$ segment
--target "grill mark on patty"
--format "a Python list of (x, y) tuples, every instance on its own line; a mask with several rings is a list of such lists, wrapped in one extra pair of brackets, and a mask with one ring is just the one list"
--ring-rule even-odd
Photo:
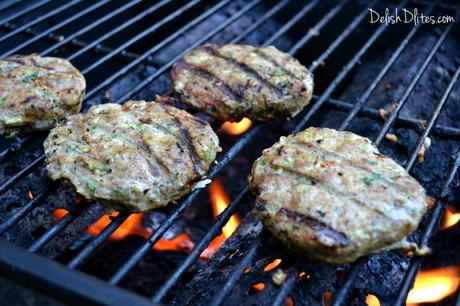
[(200, 158), (197, 153), (196, 149), (193, 143), (193, 140), (189, 133), (188, 129), (183, 127), (181, 123), (175, 116), (170, 113), (166, 106), (159, 103), (160, 107), (171, 117), (172, 122), (180, 132), (181, 138), (182, 138), (182, 142), (186, 144), (187, 152), (192, 163), (193, 164), (194, 172), (199, 176), (201, 175), (202, 171), (201, 167), (199, 163)]
[(281, 69), (284, 73), (297, 80), (304, 81), (300, 78), (299, 78), (294, 74), (290, 71), (286, 69), (283, 65), (281, 65), (274, 59), (269, 55), (257, 48), (255, 48), (253, 52), (265, 60), (269, 62), (279, 69), (280, 71)]
[(139, 144), (139, 148), (143, 151), (149, 154), (148, 155), (148, 156), (152, 156), (154, 160), (157, 165), (157, 167), (153, 167), (153, 166), (149, 158), (147, 158), (144, 154), (140, 153), (146, 160), (146, 161), (152, 169), (157, 170), (154, 172), (151, 173), (158, 176), (160, 176), (161, 175), (158, 169), (162, 169), (163, 171), (164, 177), (167, 177), (167, 173), (170, 173), (170, 171), (166, 164), (162, 161), (162, 159), (157, 156), (157, 154), (151, 150), (149, 145), (145, 142), (145, 139), (141, 138)]
[(346, 234), (342, 232), (338, 231), (334, 229), (329, 225), (311, 216), (305, 215), (295, 211), (286, 208), (282, 208), (275, 214), (292, 220), (296, 223), (301, 223), (310, 228), (314, 231), (317, 238), (323, 237), (329, 239), (331, 239), (335, 242), (331, 245), (326, 245), (334, 248), (339, 246), (342, 247), (348, 245), (349, 240)]
[[(171, 78), (176, 79), (181, 70), (189, 70), (193, 73), (205, 79), (215, 86), (222, 94), (228, 98), (235, 104), (240, 103), (237, 101), (244, 101), (243, 95), (239, 92), (235, 91), (227, 84), (217, 76), (213, 74), (206, 70), (202, 67), (191, 64), (182, 59), (175, 64), (175, 68)], [(225, 103), (218, 99), (213, 99), (213, 101), (219, 103), (222, 107), (226, 107)]]
[(1, 61), (13, 63), (17, 64), (21, 66), (26, 66), (32, 68), (38, 68), (46, 70), (49, 74), (51, 72), (61, 74), (69, 74), (76, 73), (73, 71), (57, 72), (56, 70), (50, 67), (41, 65), (36, 62), (35, 58), (31, 58), (31, 62), (33, 63), (26, 63), (24, 60), (11, 58), (5, 58), (1, 60)]
[(358, 204), (361, 208), (365, 206), (368, 210), (373, 211), (385, 217), (389, 218), (393, 215), (382, 210), (377, 206), (373, 206), (369, 205), (365, 202), (358, 199), (353, 196), (344, 194), (342, 191), (337, 189), (323, 181), (318, 180), (318, 178), (314, 176), (308, 176), (295, 170), (281, 165), (276, 165), (270, 162), (270, 166), (272, 166), (272, 169), (285, 170), (282, 173), (274, 172), (273, 175), (277, 175), (286, 178), (292, 178), (288, 176), (290, 174), (296, 178), (306, 178), (312, 181), (312, 184), (308, 185), (312, 188), (323, 191), (327, 193), (324, 188), (319, 187), (317, 184), (320, 183), (332, 190), (334, 195), (342, 202), (349, 202), (347, 200), (351, 200)]
[(239, 61), (231, 57), (220, 54), (217, 46), (208, 46), (210, 45), (201, 47), (201, 51), (202, 50), (208, 54), (222, 59), (226, 61), (227, 63), (236, 67), (247, 75), (249, 80), (251, 78), (256, 80), (261, 86), (265, 86), (279, 98), (284, 96), (282, 89), (274, 84), (270, 83), (268, 79), (266, 79), (260, 75), (257, 71), (252, 68), (247, 64)]
[[(158, 168), (154, 166), (150, 159), (140, 150), (139, 154), (142, 156), (147, 163), (149, 167), (150, 174), (154, 177), (156, 177), (160, 176), (159, 167)], [(150, 154), (155, 160), (156, 161), (157, 159), (155, 155)], [(157, 162), (158, 166), (160, 165)]]
[[(332, 160), (338, 161), (343, 164), (348, 164), (353, 168), (363, 170), (368, 172), (368, 175), (374, 173), (374, 169), (365, 167), (354, 160), (347, 158), (344, 156), (335, 152), (327, 150), (321, 147), (317, 146), (312, 143), (304, 141), (296, 141), (298, 142), (283, 144), (288, 145), (298, 148), (302, 149), (304, 152), (309, 153), (307, 148), (311, 149), (315, 149), (315, 152), (323, 153), (323, 155), (329, 155), (333, 157)], [(404, 187), (404, 185), (396, 183), (395, 181), (390, 181), (385, 175), (381, 175), (380, 179), (387, 183), (386, 186), (394, 186), (396, 190), (406, 194), (409, 192)]]

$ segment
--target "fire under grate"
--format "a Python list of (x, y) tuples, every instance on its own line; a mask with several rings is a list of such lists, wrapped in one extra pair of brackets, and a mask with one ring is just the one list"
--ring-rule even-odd
[[(150, 99), (156, 94), (170, 94), (168, 75), (170, 67), (186, 53), (204, 43), (246, 43), (258, 46), (274, 45), (296, 57), (314, 73), (316, 86), (314, 99), (305, 111), (288, 123), (254, 124), (241, 136), (222, 135), (223, 150), (207, 178), (224, 182), (232, 200), (216, 218), (200, 217), (209, 187), (193, 191), (176, 204), (151, 215), (151, 231), (138, 240), (115, 242), (110, 239), (130, 216), (122, 213), (106, 219), (107, 223), (97, 233), (88, 234), (86, 228), (108, 212), (95, 203), (87, 203), (46, 178), (42, 145), (44, 133), (21, 136), (12, 140), (0, 139), (0, 194), (3, 207), (0, 211), (0, 273), (6, 277), (5, 288), (12, 280), (57, 299), (55, 303), (110, 305), (194, 304), (199, 305), (307, 305), (311, 304), (356, 305), (364, 304), (369, 294), (377, 296), (382, 305), (404, 305), (424, 258), (404, 256), (396, 252), (383, 252), (340, 267), (304, 260), (285, 249), (264, 230), (250, 212), (252, 200), (244, 179), (253, 160), (278, 137), (302, 130), (309, 126), (323, 126), (352, 131), (370, 138), (386, 154), (392, 157), (422, 183), (435, 202), (420, 227), (411, 237), (420, 245), (431, 244), (447, 205), (457, 200), (454, 187), (460, 162), (459, 144), (460, 92), (458, 81), (460, 70), (458, 27), (456, 23), (405, 25), (370, 24), (368, 8), (418, 8), (426, 14), (458, 16), (458, 6), (449, 2), (441, 4), (422, 1), (283, 1), (209, 1), (203, 0), (181, 1), (42, 0), (38, 1), (5, 1), (0, 6), (0, 57), (17, 53), (26, 54), (31, 52), (69, 58), (87, 78), (88, 88), (83, 112), (94, 104), (110, 102), (121, 103), (133, 98)], [(166, 236), (181, 234), (188, 224), (196, 230), (188, 232), (194, 243), (180, 252), (162, 252), (151, 249)], [(203, 259), (203, 254), (237, 211), (242, 218), (239, 227), (211, 258)], [(271, 280), (281, 267), (284, 279), (277, 285)], [(420, 151), (426, 146), (427, 136), (432, 140), (421, 164)], [(450, 296), (449, 304), (460, 304), (459, 292)], [(392, 145), (387, 134), (398, 134), (399, 141)], [(67, 212), (57, 219), (55, 214), (61, 208)], [(454, 249), (451, 258), (459, 257), (460, 252)], [(223, 122), (211, 122), (216, 130)], [(156, 267), (155, 262), (161, 262), (164, 268)]]

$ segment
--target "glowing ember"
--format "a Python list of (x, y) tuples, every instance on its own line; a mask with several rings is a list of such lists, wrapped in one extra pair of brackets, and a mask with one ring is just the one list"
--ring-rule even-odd
[(29, 198), (32, 199), (34, 198), (34, 196), (31, 190), (29, 190), (28, 193)]
[(332, 305), (332, 292), (328, 291), (327, 291), (323, 293), (323, 303), (325, 306), (329, 306)]
[[(213, 212), (215, 217), (225, 210), (231, 201), (226, 194), (222, 183), (219, 179), (215, 179), (209, 186), (208, 191), (210, 195)], [(211, 258), (212, 256), (232, 233), (235, 231), (239, 223), (239, 220), (236, 214), (231, 217), (222, 230), (222, 234), (218, 236), (211, 242), (206, 250), (204, 250), (200, 256), (201, 258), (206, 260)]]
[(68, 211), (65, 209), (60, 208), (56, 209), (53, 213), (53, 215), (56, 220), (60, 220), (61, 219), (67, 214), (68, 214)]
[[(129, 216), (115, 232), (111, 235), (109, 240), (114, 241), (120, 241), (126, 239), (129, 235), (134, 235), (142, 237), (146, 239), (153, 233), (142, 225), (142, 220), (143, 216), (142, 213), (136, 213)], [(160, 239), (153, 247), (154, 249), (160, 251), (182, 251), (189, 252), (194, 248), (194, 244), (187, 234), (183, 233), (170, 240)], [(107, 226), (111, 223), (111, 217), (116, 217), (119, 213), (114, 211), (112, 214), (103, 216), (96, 222), (87, 228), (87, 233), (96, 236)], [(56, 209), (52, 215), (58, 220), (65, 216), (69, 212), (64, 209)]]
[(378, 298), (374, 295), (372, 294), (368, 294), (366, 297), (366, 304), (369, 306), (380, 306), (380, 302)]
[(252, 124), (251, 120), (247, 118), (243, 118), (241, 121), (237, 122), (232, 122), (226, 121), (221, 127), (222, 130), (226, 133), (232, 135), (239, 135), (245, 132), (249, 129)]
[(292, 297), (288, 296), (285, 301), (285, 306), (294, 306), (294, 301)]
[(460, 220), (460, 212), (455, 211), (453, 207), (447, 205), (444, 217), (442, 226), (441, 226), (440, 230), (446, 229), (451, 227), (458, 223)]
[(273, 269), (278, 266), (281, 262), (283, 260), (279, 259), (275, 259), (274, 261), (270, 263), (266, 266), (265, 265), (264, 272), (265, 272), (269, 271)]
[(252, 286), (255, 290), (260, 291), (264, 290), (265, 287), (264, 283), (258, 283)]
[(299, 282), (304, 278), (309, 279), (310, 277), (310, 275), (309, 274), (305, 274), (307, 273), (303, 271), (299, 273), (297, 278), (296, 281)]
[(460, 284), (460, 266), (452, 266), (448, 267), (420, 271), (416, 279), (413, 289), (408, 293), (407, 304), (413, 304), (431, 302), (437, 302), (454, 293), (458, 288)]

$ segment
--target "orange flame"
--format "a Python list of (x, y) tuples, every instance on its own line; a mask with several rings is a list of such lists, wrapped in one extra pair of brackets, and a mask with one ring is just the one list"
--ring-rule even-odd
[(265, 286), (264, 283), (259, 283), (255, 284), (252, 286), (255, 290), (260, 291), (264, 290)]
[(238, 135), (242, 134), (248, 130), (251, 126), (252, 125), (252, 121), (251, 120), (247, 118), (243, 118), (242, 120), (238, 122), (234, 122), (226, 121), (221, 127), (222, 130), (226, 133), (232, 135)]
[(69, 211), (65, 209), (60, 208), (56, 209), (53, 213), (54, 218), (57, 220), (63, 219), (62, 218), (66, 215), (67, 215)]
[(276, 259), (270, 263), (266, 266), (265, 266), (263, 271), (266, 272), (271, 270), (278, 266), (281, 262), (282, 260), (280, 259)]
[(444, 217), (442, 226), (441, 226), (440, 230), (443, 230), (451, 227), (457, 224), (460, 220), (460, 212), (455, 211), (455, 209), (451, 206), (447, 206), (446, 209)]
[(292, 297), (288, 296), (285, 301), (285, 305), (288, 306), (294, 306), (294, 301)]
[(375, 295), (371, 294), (367, 294), (366, 299), (366, 304), (369, 306), (379, 306), (381, 305), (379, 300)]
[[(225, 210), (231, 201), (226, 194), (222, 183), (219, 179), (215, 179), (209, 186), (208, 191), (210, 195), (213, 212), (215, 217)], [(231, 217), (222, 230), (222, 234), (218, 236), (209, 244), (208, 248), (204, 250), (200, 256), (203, 259), (210, 259), (212, 256), (232, 233), (235, 231), (239, 223), (239, 220), (236, 214)]]
[[(143, 213), (138, 213), (136, 214), (131, 214), (114, 233), (110, 236), (109, 240), (114, 241), (120, 241), (131, 235), (135, 235), (140, 236), (146, 239), (151, 235), (151, 231), (143, 226), (142, 223)], [(154, 249), (160, 251), (177, 251), (177, 250), (189, 252), (194, 248), (194, 244), (186, 233), (183, 233), (170, 240), (161, 238), (153, 247)], [(116, 211), (109, 215), (105, 215), (93, 224), (87, 228), (87, 233), (88, 233), (94, 236), (98, 235), (102, 230), (111, 223), (111, 217), (115, 217), (120, 213)], [(67, 210), (61, 208), (54, 211), (53, 215), (58, 221), (68, 213)]]
[(333, 298), (332, 292), (328, 291), (324, 292), (323, 293), (323, 303), (325, 306), (329, 306), (332, 305), (332, 296)]
[(31, 190), (29, 190), (28, 193), (29, 198), (32, 199), (34, 198), (34, 196)]
[(460, 282), (460, 266), (448, 266), (450, 267), (439, 268), (422, 271), (418, 274), (413, 288), (409, 293), (407, 299), (407, 304), (413, 304), (432, 302), (437, 302), (454, 293), (459, 288)]

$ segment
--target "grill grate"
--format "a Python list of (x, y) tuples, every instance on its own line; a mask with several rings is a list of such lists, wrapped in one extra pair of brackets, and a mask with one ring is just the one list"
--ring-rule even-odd
[[(154, 4), (139, 0), (124, 2), (116, 8), (104, 9), (111, 1), (88, 1), (74, 0), (57, 5), (48, 0), (33, 2), (14, 11), (19, 4), (14, 1), (1, 6), (0, 12), (4, 17), (0, 23), (5, 32), (0, 38), (0, 43), (17, 38), (17, 44), (0, 51), (3, 56), (28, 50), (45, 38), (49, 41), (39, 54), (46, 55), (77, 49), (66, 57), (71, 61), (80, 60), (84, 67), (81, 71), (86, 75), (93, 74), (116, 58), (123, 58), (126, 63), (114, 72), (97, 79), (97, 84), (88, 91), (85, 108), (98, 99), (102, 91), (134, 69), (147, 63), (153, 65), (152, 56), (163, 50), (202, 23), (233, 4), (230, 0), (215, 2), (196, 0), (180, 3), (170, 0), (159, 1)], [(62, 298), (68, 300), (76, 296), (81, 303), (117, 305), (132, 302), (144, 305), (149, 302), (122, 289), (118, 290), (79, 272), (71, 271), (60, 265), (1, 242), (0, 270), (11, 275), (15, 269), (21, 271), (14, 277), (23, 282), (30, 276), (38, 283), (42, 282), (66, 290)], [(355, 103), (331, 98), (332, 94), (337, 91), (389, 28), (380, 24), (320, 94), (315, 96), (311, 105), (290, 132), (297, 132), (305, 128), (324, 108), (341, 110), (348, 113), (340, 125), (340, 130), (348, 129), (355, 118), (362, 116), (379, 120), (379, 110), (366, 106), (371, 96), (423, 26), (412, 27), (376, 75), (371, 84)], [(396, 106), (375, 137), (373, 142), (380, 147), (386, 134), (397, 125), (420, 131), (420, 135), (404, 164), (407, 171), (411, 171), (426, 137), (432, 134), (450, 140), (459, 140), (460, 128), (436, 123), (459, 78), (460, 66), (457, 59), (455, 70), (427, 122), (421, 119), (400, 116), (400, 112), (415, 90), (422, 77), (442, 46), (455, 24), (451, 23), (442, 28), (435, 42), (398, 100)], [(152, 82), (161, 78), (177, 60), (191, 50), (223, 33), (227, 28), (265, 3), (261, 0), (245, 1), (234, 13), (203, 36), (188, 45), (172, 58), (159, 65), (152, 73), (114, 99), (117, 104), (141, 94)], [(152, 297), (154, 303), (162, 302), (213, 239), (220, 234), (222, 228), (241, 205), (250, 191), (245, 187), (238, 192), (229, 206), (220, 214), (207, 232)], [(186, 196), (143, 244), (121, 265), (107, 283), (117, 286), (204, 191), (198, 188)], [(433, 209), (423, 226), (419, 245), (427, 244), (436, 231), (460, 163), (460, 153), (450, 152), (454, 159)], [(232, 271), (227, 281), (211, 299), (210, 305), (220, 305), (241, 277), (245, 268), (253, 263), (266, 237), (263, 233), (258, 236)], [(311, 42), (318, 39), (318, 34), (337, 18), (347, 1), (329, 2), (326, 11), (311, 28), (287, 48), (286, 52), (295, 55)], [(82, 266), (109, 238), (130, 215), (122, 213), (112, 219), (111, 223), (68, 262), (67, 267), (74, 270)], [(359, 28), (368, 15), (366, 6), (350, 22), (308, 68), (313, 72), (320, 68)], [(265, 128), (266, 124), (255, 124), (247, 133), (240, 137), (209, 172), (208, 177), (213, 180)], [(40, 236), (27, 250), (35, 254), (60, 233), (80, 215), (94, 204), (87, 203), (77, 206)], [(58, 184), (51, 184), (12, 214), (0, 224), (0, 235), (4, 234), (42, 203), (48, 196), (56, 191)], [(323, 5), (320, 0), (314, 0), (307, 3), (284, 24), (260, 45), (265, 46), (273, 44), (297, 27), (300, 21)], [(292, 0), (284, 0), (273, 5), (253, 23), (229, 41), (238, 44), (258, 30), (275, 15), (281, 13), (293, 4)], [(189, 14), (203, 4), (210, 5), (193, 19), (183, 24), (160, 41), (139, 54), (132, 47), (167, 27), (173, 27), (178, 19)], [(362, 258), (351, 265), (346, 278), (334, 296), (333, 305), (346, 305), (357, 278), (368, 258)], [(23, 168), (0, 184), (1, 196), (43, 164), (45, 155), (41, 154)], [(403, 305), (423, 259), (415, 256), (411, 261), (396, 300), (396, 305)], [(299, 270), (294, 263), (288, 271), (289, 277), (273, 295), (272, 305), (282, 305), (295, 286)], [(105, 23), (134, 9), (143, 4), (145, 10), (137, 9), (133, 17), (110, 29), (102, 35), (88, 42), (81, 38)], [(115, 46), (104, 46), (105, 42), (126, 30), (140, 21), (154, 15), (159, 15), (151, 25)], [(414, 3), (423, 6), (426, 14), (440, 9), (458, 17), (458, 7), (405, 0), (391, 6), (400, 8)], [(12, 142), (0, 155), (0, 162), (23, 149), (33, 140), (33, 136), (26, 136)], [(52, 40), (66, 27), (98, 11), (101, 16), (80, 28), (74, 28), (60, 40)], [(69, 287), (58, 281), (69, 277), (70, 283), (81, 284), (83, 280), (118, 299), (101, 300), (87, 285)], [(102, 55), (92, 62), (85, 61), (89, 52)], [(45, 267), (57, 272), (56, 279), (50, 279), (46, 274)], [(61, 21), (57, 22), (59, 14), (76, 10)], [(37, 31), (34, 27), (46, 22), (53, 24)], [(372, 7), (379, 1), (373, 1), (368, 7)]]

